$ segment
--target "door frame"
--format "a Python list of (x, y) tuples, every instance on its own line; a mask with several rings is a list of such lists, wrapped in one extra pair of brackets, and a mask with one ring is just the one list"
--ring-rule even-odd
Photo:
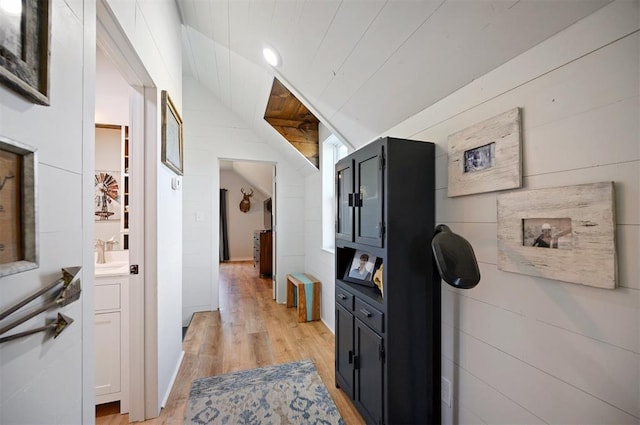
[[(130, 109), (130, 140), (143, 142), (130, 144), (130, 169), (135, 170), (130, 176), (130, 205), (134, 206), (129, 212), (129, 243), (130, 263), (138, 265), (139, 275), (130, 275), (130, 327), (129, 422), (141, 421), (158, 415), (159, 410), (157, 374), (157, 337), (153, 331), (157, 326), (157, 305), (153, 305), (156, 297), (150, 295), (156, 293), (155, 280), (155, 251), (144, 248), (156, 246), (157, 235), (153, 230), (156, 223), (154, 207), (155, 203), (157, 179), (155, 166), (144, 167), (156, 156), (155, 142), (157, 138), (157, 88), (111, 9), (105, 0), (97, 0), (96, 5), (96, 42), (112, 61), (130, 87), (129, 105)], [(84, 212), (93, 215), (92, 211)]]

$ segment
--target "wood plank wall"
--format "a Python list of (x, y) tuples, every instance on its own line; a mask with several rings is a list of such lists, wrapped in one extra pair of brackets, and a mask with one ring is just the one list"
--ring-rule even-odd
[[(442, 285), (442, 374), (453, 382), (453, 407), (443, 406), (443, 423), (570, 423), (591, 424), (640, 422), (640, 199), (640, 36), (639, 1), (617, 1), (394, 128), (386, 134), (437, 143), (436, 219), (469, 239), (475, 249), (483, 278), (476, 288), (465, 291)], [(523, 190), (605, 181), (615, 181), (619, 287), (612, 291), (500, 271), (496, 265), (496, 192), (451, 198), (447, 197), (447, 135), (517, 106), (523, 109)]]

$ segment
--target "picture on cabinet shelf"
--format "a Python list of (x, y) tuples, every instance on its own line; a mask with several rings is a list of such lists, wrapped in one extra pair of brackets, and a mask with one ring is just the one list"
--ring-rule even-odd
[(367, 252), (360, 250), (355, 250), (353, 258), (349, 267), (345, 273), (344, 280), (373, 287), (374, 286), (373, 277), (377, 267), (383, 262), (375, 256)]

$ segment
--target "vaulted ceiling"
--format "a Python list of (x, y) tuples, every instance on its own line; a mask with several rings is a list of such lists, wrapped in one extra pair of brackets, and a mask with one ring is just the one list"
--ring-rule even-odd
[[(274, 76), (284, 83), (335, 135), (355, 148), (362, 146), (403, 120), (415, 114), (607, 4), (609, 0), (267, 0), (177, 0), (183, 19), (184, 74), (195, 78), (249, 125), (257, 135), (285, 150), (292, 147), (263, 120)], [(274, 47), (282, 58), (281, 66), (272, 69), (262, 58), (262, 48), (267, 45)]]

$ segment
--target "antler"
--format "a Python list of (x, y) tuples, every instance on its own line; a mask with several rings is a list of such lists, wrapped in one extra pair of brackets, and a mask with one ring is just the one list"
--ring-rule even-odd
[(244, 196), (245, 197), (249, 197), (253, 196), (254, 191), (251, 187), (250, 189), (250, 193), (246, 193), (244, 189), (245, 188), (241, 188), (241, 192)]

